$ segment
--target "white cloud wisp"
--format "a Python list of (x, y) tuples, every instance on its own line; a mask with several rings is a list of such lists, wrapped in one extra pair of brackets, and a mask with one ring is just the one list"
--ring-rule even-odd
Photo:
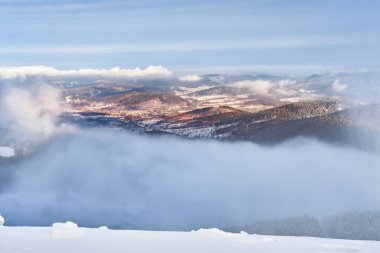
[(4, 79), (25, 78), (33, 76), (52, 77), (64, 78), (73, 77), (92, 77), (115, 78), (157, 78), (168, 77), (173, 73), (166, 68), (162, 66), (150, 66), (144, 69), (139, 68), (129, 69), (117, 67), (112, 68), (108, 69), (94, 69), (60, 70), (52, 67), (44, 66), (26, 66), (22, 67), (0, 67), (0, 79)]

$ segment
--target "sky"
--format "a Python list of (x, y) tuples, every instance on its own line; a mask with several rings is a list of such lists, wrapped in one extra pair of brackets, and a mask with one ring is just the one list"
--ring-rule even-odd
[(293, 0), (170, 0), (141, 0), (137, 1), (101, 0), (66, 0), (0, 0), (0, 66), (46, 65), (61, 68), (110, 67), (116, 66), (127, 67), (145, 67), (151, 65), (161, 65), (172, 68), (242, 67), (261, 65), (302, 65), (358, 67), (380, 67), (380, 15), (380, 2), (376, 0), (311, 0), (307, 1)]

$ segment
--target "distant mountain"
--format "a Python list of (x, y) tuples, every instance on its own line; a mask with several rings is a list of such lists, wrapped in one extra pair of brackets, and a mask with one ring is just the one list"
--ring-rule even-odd
[(127, 108), (135, 109), (140, 108), (145, 108), (153, 103), (157, 108), (155, 109), (160, 109), (165, 106), (187, 107), (192, 105), (192, 103), (174, 94), (170, 93), (153, 92), (147, 91), (149, 92), (141, 91), (143, 92), (138, 91), (134, 91), (125, 94), (115, 95), (107, 97), (102, 101), (109, 103), (113, 103), (121, 106)]
[[(101, 126), (118, 127), (151, 134), (172, 134), (192, 138), (212, 138), (230, 140), (246, 140), (264, 144), (274, 144), (298, 137), (310, 137), (333, 143), (363, 147), (375, 142), (361, 140), (370, 136), (378, 136), (380, 121), (380, 111), (378, 105), (361, 106), (357, 102), (345, 97), (316, 95), (306, 96), (301, 92), (302, 97), (288, 97), (282, 98), (266, 97), (248, 89), (242, 89), (229, 85), (210, 86), (206, 85), (196, 86), (181, 86), (165, 89), (132, 85), (133, 86), (104, 86), (72, 88), (65, 91), (64, 95), (68, 108), (64, 118), (84, 126)], [(283, 90), (290, 84), (297, 88), (304, 87), (315, 82), (321, 82), (325, 90), (327, 83), (331, 81), (331, 75), (315, 75), (306, 79), (304, 86), (288, 81), (278, 87)], [(272, 89), (273, 83), (264, 83), (263, 89)], [(79, 118), (70, 116), (70, 114), (81, 116)], [(212, 78), (217, 76), (208, 76)]]

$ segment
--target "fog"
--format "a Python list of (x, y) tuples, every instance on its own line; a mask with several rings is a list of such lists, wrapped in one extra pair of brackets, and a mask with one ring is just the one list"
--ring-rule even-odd
[(22, 149), (27, 153), (36, 146), (62, 131), (68, 131), (70, 127), (62, 124), (58, 126), (57, 121), (63, 110), (60, 101), (60, 92), (55, 88), (49, 85), (40, 82), (34, 83), (33, 82), (26, 84), (21, 82), (19, 83), (12, 83), (6, 84), (0, 83), (0, 145), (10, 145), (18, 149)]
[(11, 183), (0, 192), (0, 209), (9, 225), (49, 225), (56, 221), (72, 220), (84, 226), (97, 226), (104, 225), (119, 228), (154, 229), (174, 229), (179, 230), (203, 227), (242, 225), (265, 219), (304, 215), (321, 217), (345, 211), (375, 209), (380, 208), (380, 160), (378, 154), (328, 146), (312, 140), (299, 139), (279, 146), (267, 148), (248, 143), (222, 143), (214, 141), (190, 141), (176, 138), (137, 136), (121, 131), (97, 129), (59, 135), (44, 145), (35, 153), (12, 166)]
[(28, 148), (28, 152), (9, 160), (0, 158), (0, 211), (6, 219), (6, 225), (50, 225), (54, 222), (70, 220), (82, 226), (98, 227), (104, 225), (115, 228), (174, 230), (186, 230), (204, 227), (236, 227), (264, 220), (306, 215), (322, 218), (346, 211), (380, 210), (380, 158), (378, 149), (367, 151), (324, 144), (312, 139), (297, 138), (283, 144), (269, 147), (246, 142), (224, 142), (209, 140), (190, 140), (165, 136), (135, 135), (122, 130), (108, 129), (78, 129), (58, 124), (57, 119), (62, 111), (57, 90), (48, 85), (10, 85), (0, 87), (1, 116), (0, 131), (0, 146)]

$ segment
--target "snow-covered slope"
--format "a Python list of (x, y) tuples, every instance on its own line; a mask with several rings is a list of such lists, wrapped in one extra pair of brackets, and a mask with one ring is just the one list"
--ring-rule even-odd
[(0, 253), (7, 253), (61, 253), (103, 252), (107, 253), (122, 252), (149, 252), (163, 253), (200, 252), (237, 253), (241, 252), (280, 253), (301, 253), (318, 252), (322, 253), (337, 252), (357, 252), (376, 253), (380, 252), (380, 242), (370, 241), (356, 241), (316, 238), (304, 237), (288, 237), (253, 235), (249, 235), (243, 232), (237, 234), (227, 233), (217, 229), (203, 229), (192, 232), (164, 232), (144, 231), (110, 230), (104, 227), (97, 229), (79, 228), (73, 223), (59, 223), (49, 227), (0, 227)]

